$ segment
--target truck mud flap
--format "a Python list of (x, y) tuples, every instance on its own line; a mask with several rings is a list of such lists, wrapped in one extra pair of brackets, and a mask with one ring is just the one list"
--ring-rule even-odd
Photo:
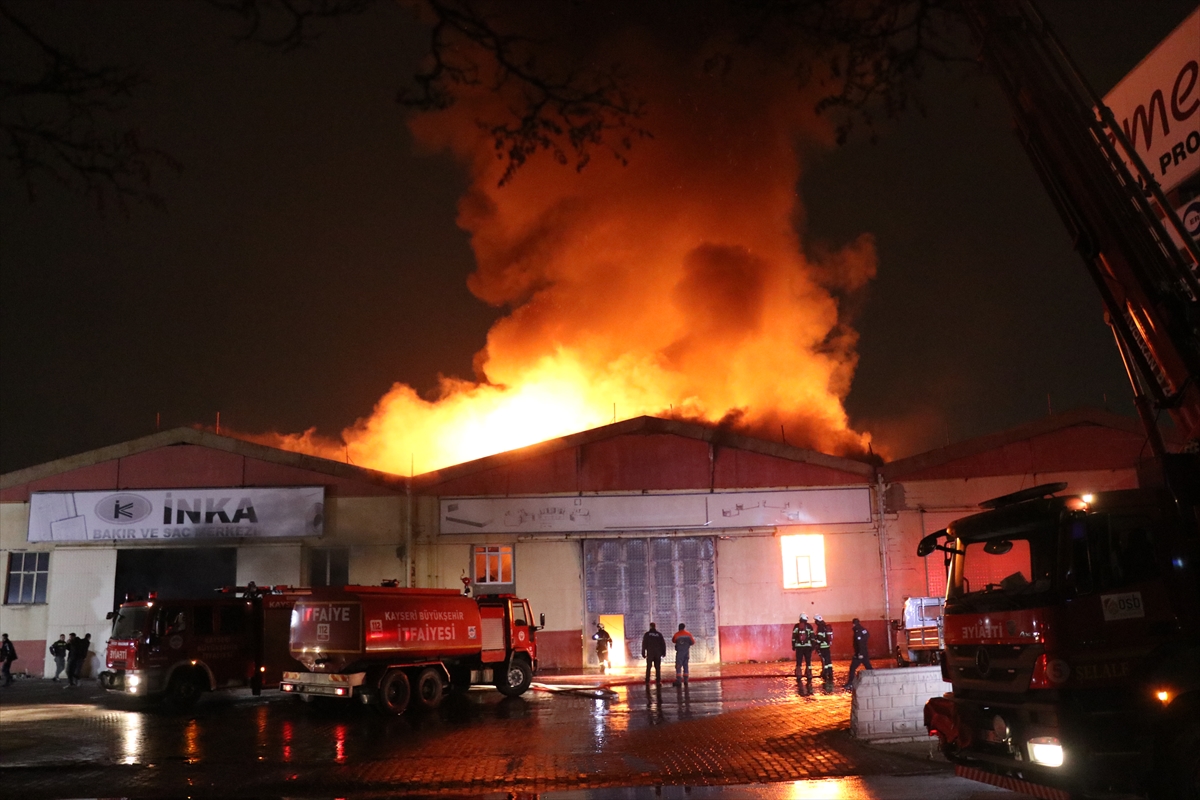
[(955, 771), (958, 776), (1039, 798), (1043, 800), (1071, 800), (1071, 794), (1065, 790), (1039, 785), (1015, 778), (997, 775), (975, 768), (957, 765)]

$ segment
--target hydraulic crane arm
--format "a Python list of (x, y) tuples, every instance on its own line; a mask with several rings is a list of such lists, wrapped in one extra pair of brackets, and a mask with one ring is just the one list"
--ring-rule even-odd
[[(1038, 172), (1100, 292), (1133, 387), (1139, 411), (1158, 456), (1164, 455), (1154, 409), (1166, 409), (1192, 449), (1200, 440), (1200, 253), (1158, 188), (1156, 181), (1134, 152), (1109, 109), (1089, 87), (1032, 3), (1027, 0), (968, 0), (963, 4), (985, 61), (999, 81), (1013, 111), (1018, 137)], [(1181, 252), (1172, 244), (1163, 225), (1175, 226), (1190, 249)], [(1161, 221), (1150, 199), (1166, 212)]]

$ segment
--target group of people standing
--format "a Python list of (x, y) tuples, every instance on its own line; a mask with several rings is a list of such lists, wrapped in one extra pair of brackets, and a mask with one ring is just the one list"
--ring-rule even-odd
[[(649, 628), (642, 638), (642, 657), (646, 659), (645, 683), (649, 684), (653, 669), (656, 684), (661, 682), (661, 662), (667, 653), (665, 636), (657, 630), (656, 623), (650, 621)], [(675, 648), (675, 686), (688, 682), (689, 674), (690, 649), (695, 643), (695, 638), (686, 628), (685, 623), (679, 623), (677, 631), (671, 637)], [(597, 623), (597, 629), (592, 638), (596, 643), (597, 656), (602, 672), (612, 665), (609, 659), (609, 651), (612, 645), (612, 638), (601, 623)]]
[(52, 680), (58, 681), (65, 668), (68, 682), (65, 688), (78, 685), (80, 681), (81, 671), (91, 647), (91, 633), (86, 634), (81, 639), (73, 632), (68, 636), (60, 634), (59, 639), (50, 646), (49, 651), (55, 662), (56, 670)]
[[(793, 628), (791, 641), (796, 660), (795, 673), (797, 679), (812, 683), (812, 656), (815, 649), (820, 660), (822, 680), (828, 685), (834, 681), (832, 658), (833, 629), (819, 614), (814, 616), (815, 628), (810, 622), (807, 614), (802, 613)], [(666, 654), (666, 639), (652, 621), (642, 640), (642, 656), (646, 661), (645, 682), (649, 683), (653, 669), (656, 683), (661, 683), (661, 660)], [(845, 689), (853, 688), (855, 676), (860, 667), (873, 671), (869, 656), (869, 631), (854, 617), (852, 631), (854, 652)], [(696, 640), (687, 630), (684, 623), (680, 623), (672, 639), (676, 651), (675, 666), (676, 674), (675, 685), (688, 682), (690, 651)], [(614, 642), (602, 623), (597, 623), (596, 632), (592, 635), (602, 673), (610, 667), (609, 651)]]
[[(68, 679), (68, 686), (78, 686), (82, 667), (91, 648), (91, 633), (79, 639), (73, 631), (69, 636), (63, 635), (49, 647), (49, 651), (55, 662), (56, 670), (52, 680), (57, 681), (65, 668)], [(4, 687), (11, 686), (14, 680), (11, 670), (12, 663), (17, 660), (18, 656), (15, 646), (6, 632), (0, 635), (0, 661)]]
[[(833, 683), (833, 672), (831, 651), (834, 633), (831, 626), (819, 615), (815, 615), (816, 628), (810, 623), (807, 614), (802, 613), (792, 631), (792, 647), (795, 652), (796, 661), (795, 674), (798, 681), (803, 680), (811, 685), (813, 677), (811, 668), (813, 649), (817, 649), (821, 664), (822, 680), (827, 684)], [(857, 670), (861, 666), (868, 670), (874, 669), (869, 658), (869, 632), (858, 618), (854, 618), (852, 631), (854, 652), (845, 688), (852, 688)], [(800, 667), (803, 663), (805, 669), (802, 676)]]

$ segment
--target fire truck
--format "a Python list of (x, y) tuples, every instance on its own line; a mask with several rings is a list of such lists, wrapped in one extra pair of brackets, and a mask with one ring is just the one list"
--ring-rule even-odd
[[(1009, 98), (1019, 137), (1063, 219), (1102, 297), (1154, 458), (1139, 466), (1138, 489), (1089, 494), (1065, 493), (1066, 483), (1037, 486), (982, 503), (983, 510), (921, 540), (919, 556), (941, 554), (948, 572), (941, 671), (953, 690), (925, 706), (925, 724), (962, 776), (1050, 799), (1134, 792), (1172, 798), (1200, 797), (1200, 455), (1200, 283), (1196, 277), (1200, 253), (1104, 102), (1088, 87), (1036, 9), (1026, 0), (970, 0), (963, 5), (982, 53)], [(1166, 410), (1185, 444), (1181, 452), (1167, 452), (1155, 415)], [(1182, 251), (1171, 243), (1168, 226), (1185, 245)], [(1200, 89), (1193, 61), (1191, 91)]]
[(255, 695), (279, 684), (283, 670), (298, 667), (288, 653), (288, 635), (292, 605), (309, 590), (281, 586), (260, 588), (252, 584), (245, 587), (226, 587), (203, 599), (160, 599), (153, 593), (144, 599), (128, 599), (107, 616), (112, 620), (112, 631), (106, 647), (106, 670), (99, 675), (100, 684), (109, 692), (135, 697), (160, 699), (177, 708), (189, 708), (205, 692), (249, 686)]
[(322, 587), (296, 603), (291, 620), (290, 647), (292, 656), (307, 670), (285, 672), (280, 689), (307, 699), (315, 696), (357, 700), (391, 716), (403, 713), (413, 700), (417, 708), (432, 709), (439, 705), (447, 689), (487, 683), (509, 697), (525, 693), (537, 668), (536, 632), (544, 623), (544, 614), (538, 626), (533, 623), (528, 601), (509, 594), (481, 595), (475, 599), (452, 589), (399, 588), (394, 580), (379, 586)]

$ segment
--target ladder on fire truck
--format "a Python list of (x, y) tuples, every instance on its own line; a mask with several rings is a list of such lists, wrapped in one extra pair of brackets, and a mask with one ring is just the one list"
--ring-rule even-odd
[[(1150, 173), (1134, 151), (1114, 116), (1088, 84), (1030, 0), (969, 0), (963, 5), (985, 62), (999, 82), (1011, 106), (1019, 138), (1054, 203), (1099, 290), (1134, 393), (1136, 407), (1158, 461), (1169, 461), (1157, 423), (1157, 412), (1167, 411), (1193, 454), (1200, 443), (1200, 253)], [(1175, 228), (1187, 249), (1177, 250), (1167, 233), (1167, 226)]]

